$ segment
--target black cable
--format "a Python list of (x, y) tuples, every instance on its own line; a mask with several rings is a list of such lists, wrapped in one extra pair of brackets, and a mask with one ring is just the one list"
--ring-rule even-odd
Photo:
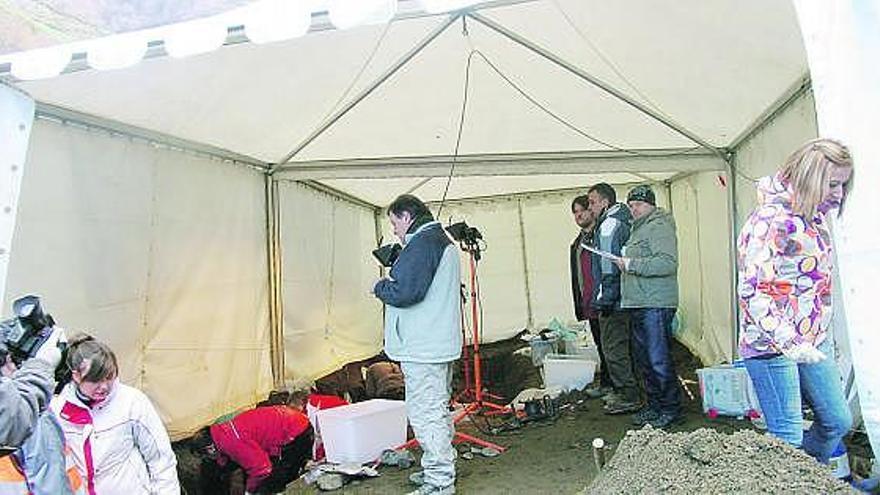
[(452, 158), (452, 162), (438, 210), (436, 217), (440, 218), (447, 196), (458, 158), (462, 134), (464, 125), (467, 106), (470, 81), (470, 69), (475, 51), (471, 51), (468, 57), (465, 70), (464, 87), (458, 127), (456, 139)]
[[(477, 55), (485, 61), (490, 68), (519, 94), (533, 105), (567, 128), (591, 141), (607, 148), (636, 156), (645, 156), (647, 155), (638, 151), (614, 145), (587, 133), (554, 112), (536, 100), (499, 69), (487, 56), (477, 49), (473, 49), (472, 53)], [(653, 153), (646, 156), (666, 157), (683, 155), (700, 148), (699, 145), (682, 151), (678, 151), (666, 154)]]

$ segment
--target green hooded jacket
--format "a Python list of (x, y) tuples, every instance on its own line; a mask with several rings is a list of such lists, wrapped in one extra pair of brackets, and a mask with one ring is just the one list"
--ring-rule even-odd
[(672, 214), (660, 207), (650, 213), (634, 221), (630, 237), (625, 246), (624, 257), (631, 259), (627, 270), (621, 276), (621, 308), (676, 308), (678, 304), (678, 284), (677, 280), (678, 258), (676, 228)]

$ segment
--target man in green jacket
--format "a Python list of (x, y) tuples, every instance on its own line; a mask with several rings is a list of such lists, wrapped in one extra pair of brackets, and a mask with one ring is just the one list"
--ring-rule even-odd
[(633, 425), (650, 424), (654, 427), (663, 428), (681, 420), (681, 396), (677, 374), (669, 351), (672, 321), (678, 304), (676, 225), (670, 212), (656, 206), (655, 194), (648, 185), (639, 185), (628, 192), (627, 203), (634, 219), (630, 236), (620, 258), (616, 262), (621, 270), (621, 307), (630, 310), (633, 354), (638, 369), (643, 377), (648, 405), (633, 416)]

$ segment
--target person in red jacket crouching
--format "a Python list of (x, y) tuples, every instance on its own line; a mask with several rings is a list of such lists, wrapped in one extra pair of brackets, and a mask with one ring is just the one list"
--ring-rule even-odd
[(313, 433), (308, 417), (301, 411), (288, 405), (260, 406), (239, 414), (227, 421), (203, 428), (193, 440), (205, 452), (210, 454), (218, 465), (225, 466), (230, 460), (240, 466), (246, 473), (246, 493), (272, 493), (283, 492), (288, 483), (298, 478), (312, 453)]

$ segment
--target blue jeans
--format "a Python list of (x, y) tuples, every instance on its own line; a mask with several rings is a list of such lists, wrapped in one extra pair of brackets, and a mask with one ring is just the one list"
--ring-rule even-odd
[(631, 310), (632, 348), (636, 366), (643, 378), (648, 405), (652, 409), (662, 414), (679, 415), (681, 411), (681, 398), (680, 385), (670, 353), (671, 324), (676, 308), (641, 308)]
[[(799, 364), (781, 355), (765, 359), (745, 359), (744, 363), (752, 382), (770, 433), (795, 447), (801, 448), (822, 463), (827, 463), (832, 452), (852, 426), (852, 418), (844, 396), (839, 370), (834, 358), (833, 346), (829, 337), (818, 347), (827, 357), (823, 361), (813, 364)], [(802, 397), (815, 413), (815, 421), (807, 432), (803, 432)]]

